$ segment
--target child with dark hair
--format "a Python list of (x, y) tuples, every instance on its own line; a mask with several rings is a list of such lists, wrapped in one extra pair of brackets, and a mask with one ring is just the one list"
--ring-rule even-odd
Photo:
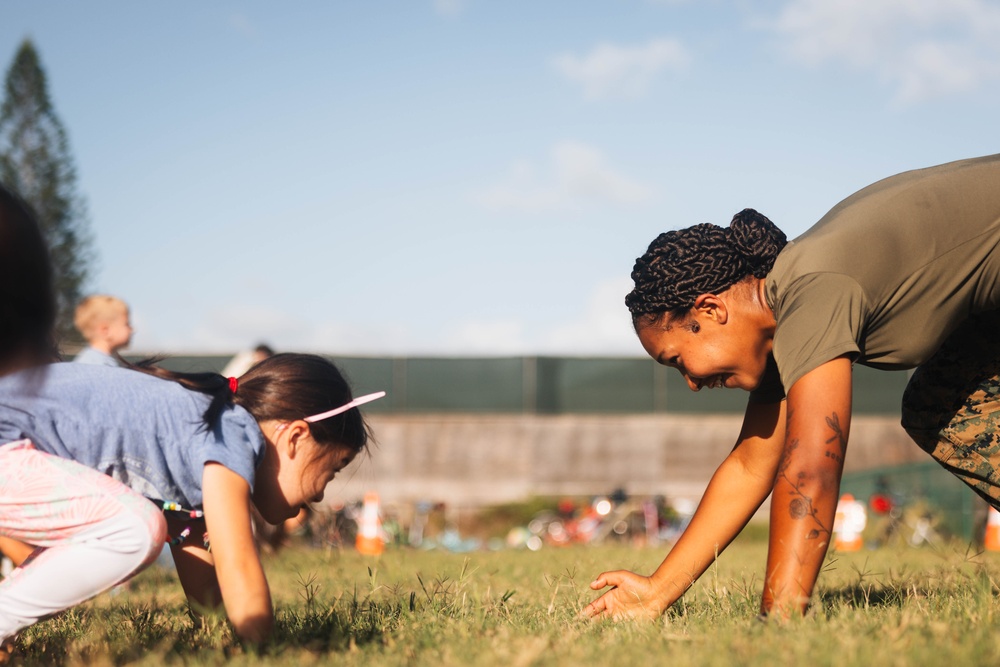
[[(0, 183), (0, 324), (0, 376), (27, 367), (56, 360), (58, 355), (53, 333), (56, 315), (51, 264), (47, 245), (33, 212), (23, 200)], [(20, 542), (7, 538), (0, 531), (0, 560), (5, 568), (12, 563), (19, 564), (30, 554), (32, 548)], [(5, 659), (8, 647), (0, 643), (0, 663)]]
[(0, 375), (23, 367), (55, 360), (58, 356), (53, 336), (56, 313), (51, 266), (47, 245), (34, 215), (26, 203), (0, 183), (0, 323)]
[(625, 298), (640, 342), (652, 358), (679, 371), (691, 389), (738, 388), (751, 392), (742, 428), (733, 450), (716, 471), (687, 530), (650, 577), (617, 570), (598, 575), (591, 588), (613, 587), (585, 609), (586, 616), (657, 616), (674, 603), (739, 533), (770, 493), (770, 540), (761, 611), (783, 617), (805, 611), (830, 542), (851, 421), (853, 363), (881, 369), (916, 369), (903, 395), (903, 426), (918, 444), (995, 508), (1000, 508), (1000, 316), (1000, 154), (903, 173), (875, 183), (838, 204), (811, 229), (791, 243), (769, 219), (749, 208), (736, 215), (727, 230), (708, 223), (660, 235), (636, 262), (632, 275), (636, 288)]
[[(37, 548), (30, 558), (0, 584), (0, 640), (7, 645), (19, 630), (45, 617), (75, 605), (129, 578), (154, 560), (168, 541), (183, 589), (196, 609), (223, 606), (239, 637), (254, 643), (266, 639), (273, 625), (273, 613), (269, 590), (255, 545), (251, 525), (251, 504), (271, 524), (294, 517), (304, 504), (321, 501), (327, 483), (368, 445), (369, 431), (357, 407), (385, 393), (353, 399), (347, 382), (332, 363), (316, 355), (278, 354), (258, 364), (239, 380), (210, 373), (190, 374), (171, 372), (154, 366), (122, 368), (66, 363), (37, 366), (0, 378), (0, 492), (0, 533)], [(88, 563), (82, 577), (80, 562)]]

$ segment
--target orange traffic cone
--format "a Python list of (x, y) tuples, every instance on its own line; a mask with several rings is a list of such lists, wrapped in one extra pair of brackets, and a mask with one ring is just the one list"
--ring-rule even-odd
[(991, 506), (988, 510), (988, 515), (984, 538), (984, 548), (988, 551), (1000, 551), (1000, 512)]
[(359, 552), (366, 555), (381, 555), (384, 550), (384, 544), (380, 536), (379, 505), (379, 499), (376, 492), (367, 492), (364, 497), (363, 507), (359, 523), (359, 528), (356, 539), (356, 547)]
[(862, 533), (866, 525), (867, 517), (864, 505), (859, 502), (850, 494), (843, 494), (838, 505), (834, 525), (834, 548), (840, 552), (859, 551), (863, 547)]

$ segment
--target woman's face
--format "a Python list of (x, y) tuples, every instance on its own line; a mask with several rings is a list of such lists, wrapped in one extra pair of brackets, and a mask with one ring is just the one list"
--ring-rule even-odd
[(659, 363), (678, 369), (693, 392), (705, 388), (738, 388), (750, 391), (758, 386), (764, 373), (772, 341), (770, 334), (753, 326), (750, 320), (731, 311), (721, 301), (704, 307), (696, 306), (684, 319), (643, 326), (637, 332), (640, 341), (647, 353)]
[(265, 520), (274, 525), (296, 516), (304, 505), (321, 501), (327, 486), (339, 472), (353, 460), (355, 453), (346, 447), (320, 445), (312, 439), (302, 421), (278, 426), (269, 439), (264, 460), (257, 470), (253, 494), (254, 504)]

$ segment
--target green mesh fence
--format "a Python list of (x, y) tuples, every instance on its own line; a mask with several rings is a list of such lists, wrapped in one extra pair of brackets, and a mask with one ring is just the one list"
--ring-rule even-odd
[[(504, 357), (500, 358), (374, 357), (331, 357), (345, 373), (358, 394), (385, 389), (389, 396), (365, 408), (372, 412), (461, 412), (558, 414), (563, 413), (742, 413), (746, 408), (747, 393), (736, 390), (691, 391), (680, 374), (645, 358)], [(907, 379), (906, 372), (887, 372), (856, 366), (854, 376), (854, 410), (856, 414), (898, 414), (900, 398)], [(215, 355), (186, 355), (166, 358), (163, 367), (187, 371), (220, 371), (231, 357)]]

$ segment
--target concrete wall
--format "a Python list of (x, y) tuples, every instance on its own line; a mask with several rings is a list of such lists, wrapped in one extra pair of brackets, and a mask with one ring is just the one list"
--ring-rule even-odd
[[(699, 499), (714, 470), (732, 448), (743, 418), (736, 415), (634, 415), (604, 416), (564, 415), (438, 415), (385, 415), (368, 417), (378, 440), (369, 457), (353, 462), (328, 489), (328, 498), (354, 499), (370, 489), (378, 491), (384, 502), (441, 501), (460, 508), (515, 501), (533, 496), (594, 495), (607, 493), (621, 485), (630, 494), (663, 494), (670, 498)], [(854, 416), (845, 468), (850, 471), (927, 459), (902, 430), (897, 417)]]

